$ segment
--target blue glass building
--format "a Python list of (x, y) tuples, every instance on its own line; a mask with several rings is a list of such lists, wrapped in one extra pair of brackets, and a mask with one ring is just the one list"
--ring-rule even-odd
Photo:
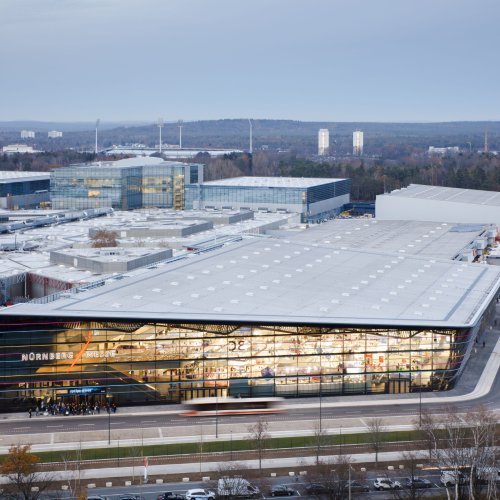
[[(346, 203), (350, 203), (350, 193), (351, 179), (320, 178), (265, 177), (239, 177), (206, 182), (189, 190), (189, 197), (192, 202), (193, 208), (242, 209), (247, 209), (255, 211), (300, 213), (303, 222), (316, 220), (338, 214)], [(199, 191), (195, 194), (191, 194), (195, 189)]]
[(82, 209), (108, 207), (124, 210), (152, 207), (182, 209), (186, 208), (186, 187), (203, 181), (203, 165), (164, 161), (157, 158), (145, 157), (143, 158), (133, 158), (110, 162), (100, 162), (88, 164), (77, 164), (62, 168), (52, 170), (50, 180), (52, 207), (56, 209)]

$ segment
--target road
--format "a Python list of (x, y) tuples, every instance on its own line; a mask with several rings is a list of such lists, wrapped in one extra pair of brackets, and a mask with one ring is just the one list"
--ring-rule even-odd
[[(78, 416), (55, 416), (26, 418), (22, 420), (0, 420), (0, 435), (35, 434), (83, 431), (107, 431), (110, 424), (113, 432), (120, 430), (141, 429), (177, 428), (176, 435), (193, 434), (192, 430), (186, 431), (185, 427), (198, 429), (211, 423), (215, 424), (215, 417), (183, 417), (178, 414), (180, 407), (174, 409), (168, 405), (164, 411), (133, 413), (133, 409), (121, 410), (109, 417), (107, 414)], [(380, 417), (394, 420), (394, 426), (401, 420), (401, 425), (409, 424), (419, 416), (420, 405), (396, 403), (376, 406), (364, 405), (361, 401), (350, 407), (336, 406), (332, 400), (339, 398), (322, 398), (321, 416), (327, 426), (328, 421), (336, 421), (337, 428), (344, 420), (344, 429), (364, 427), (363, 417)], [(305, 400), (305, 404), (289, 403), (287, 412), (267, 415), (266, 420), (286, 428), (287, 423), (299, 424), (319, 419), (319, 398)], [(486, 395), (474, 400), (454, 403), (454, 407), (461, 413), (481, 404), (491, 410), (500, 410), (500, 377), (496, 377), (490, 392)], [(233, 432), (239, 428), (248, 426), (255, 421), (255, 416), (219, 416), (217, 420), (221, 430), (230, 427)], [(446, 406), (443, 402), (433, 403), (426, 399), (423, 407), (438, 413), (444, 410)]]

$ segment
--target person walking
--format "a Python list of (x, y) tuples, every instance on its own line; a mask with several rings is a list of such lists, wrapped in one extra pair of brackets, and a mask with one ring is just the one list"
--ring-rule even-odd
[(28, 411), (29, 416), (30, 420), (32, 417), (32, 408), (30, 407)]

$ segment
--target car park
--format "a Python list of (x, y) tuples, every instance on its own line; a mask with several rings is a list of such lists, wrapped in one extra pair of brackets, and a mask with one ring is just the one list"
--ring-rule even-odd
[(374, 481), (373, 485), (376, 491), (389, 490), (400, 489), (402, 484), (398, 481), (394, 481), (389, 478), (379, 477)]
[(185, 500), (215, 500), (216, 496), (215, 492), (209, 490), (199, 489), (191, 489), (186, 492), (185, 496)]
[(403, 484), (405, 488), (420, 489), (429, 488), (433, 487), (433, 483), (430, 481), (426, 479), (413, 476), (415, 477), (409, 477), (405, 478)]
[(296, 494), (295, 490), (285, 485), (281, 484), (282, 485), (277, 485), (272, 488), (271, 492), (271, 496), (292, 496)]

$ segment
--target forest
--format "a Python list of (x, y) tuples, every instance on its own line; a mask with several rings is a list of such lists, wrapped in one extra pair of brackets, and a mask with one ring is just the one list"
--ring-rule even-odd
[[(215, 180), (224, 178), (250, 175), (257, 176), (276, 176), (336, 178), (350, 178), (352, 182), (351, 200), (356, 201), (374, 201), (376, 195), (409, 185), (413, 183), (495, 191), (500, 191), (500, 156), (492, 154), (463, 153), (447, 157), (419, 155), (408, 156), (398, 160), (363, 158), (346, 158), (337, 160), (333, 158), (323, 160), (313, 159), (290, 152), (281, 153), (274, 151), (257, 151), (252, 155), (247, 153), (227, 155), (223, 157), (213, 158), (206, 154), (201, 154), (192, 161), (205, 164), (205, 180)], [(109, 161), (113, 158), (86, 153), (79, 153), (72, 150), (31, 154), (0, 155), (0, 171), (48, 171), (74, 163), (89, 162), (95, 160)]]

